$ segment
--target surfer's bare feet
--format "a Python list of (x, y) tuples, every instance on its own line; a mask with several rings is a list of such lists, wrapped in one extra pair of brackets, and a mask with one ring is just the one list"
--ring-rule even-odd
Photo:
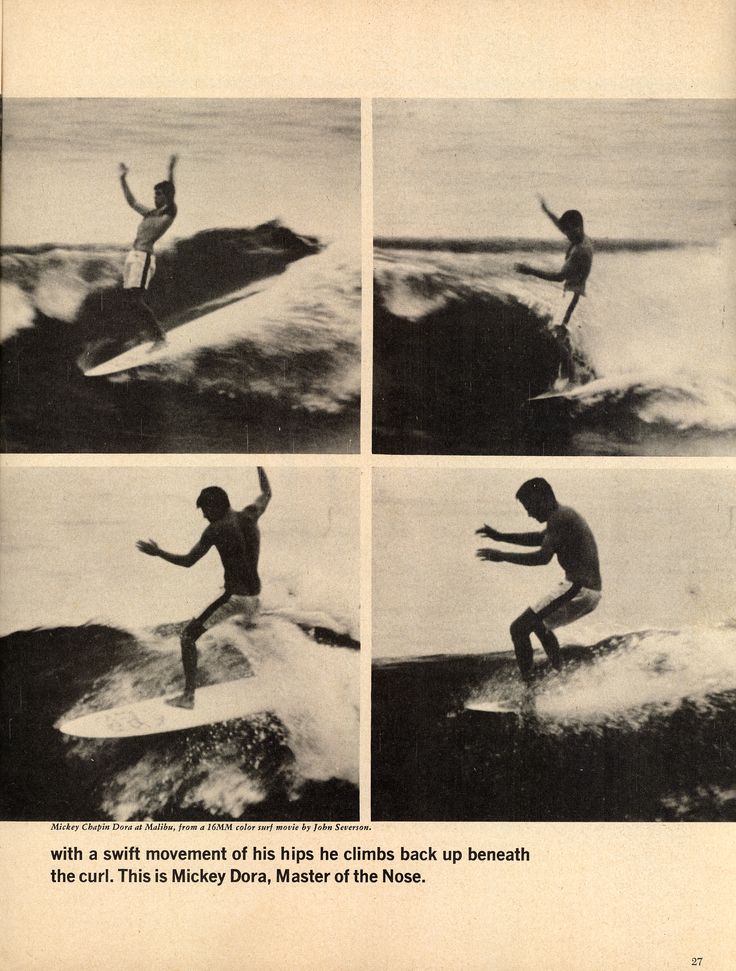
[(194, 709), (194, 692), (185, 691), (181, 695), (171, 699), (169, 699), (167, 703), (172, 706), (188, 709)]
[(166, 337), (158, 337), (153, 340), (150, 348), (149, 349), (149, 353), (159, 349), (163, 347), (167, 342)]

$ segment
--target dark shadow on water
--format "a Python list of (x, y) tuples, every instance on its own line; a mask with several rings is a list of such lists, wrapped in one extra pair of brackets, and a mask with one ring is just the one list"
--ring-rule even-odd
[[(654, 713), (644, 726), (637, 729), (620, 724), (550, 731), (532, 715), (476, 713), (465, 709), (465, 701), (488, 680), (508, 693), (517, 689), (515, 665), (512, 654), (450, 656), (374, 664), (372, 694), (372, 817), (377, 820), (493, 820), (516, 821), (736, 820), (736, 691), (713, 696), (709, 712), (685, 702), (673, 712)], [(575, 661), (575, 650), (565, 649), (568, 664)], [(602, 641), (600, 649), (609, 650), (612, 645)], [(577, 659), (585, 663), (584, 652)]]

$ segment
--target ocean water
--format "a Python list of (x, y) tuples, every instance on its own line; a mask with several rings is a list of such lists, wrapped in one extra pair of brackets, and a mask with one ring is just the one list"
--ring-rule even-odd
[[(203, 229), (227, 226), (252, 226), (277, 218), (297, 232), (319, 236), (328, 241), (360, 239), (360, 108), (356, 100), (323, 99), (10, 99), (4, 100), (3, 143), (3, 245), (132, 243), (138, 218), (123, 200), (118, 181), (118, 162), (128, 163), (130, 188), (142, 203), (152, 198), (153, 184), (165, 178), (170, 154), (180, 155), (175, 177), (179, 212), (169, 236), (190, 236)], [(44, 205), (29, 205), (29, 200), (41, 197)]]
[[(729, 101), (381, 101), (375, 111), (375, 337), (374, 444), (378, 451), (521, 454), (733, 454), (736, 450), (736, 103)], [(521, 260), (549, 270), (560, 268), (565, 254), (561, 239), (540, 209), (535, 194), (542, 193), (553, 210), (581, 209), (596, 252), (586, 295), (573, 314), (570, 331), (580, 373), (596, 379), (586, 395), (573, 401), (530, 406), (527, 399), (550, 388), (558, 374), (559, 356), (550, 328), (561, 321), (569, 299), (560, 285), (516, 274), (513, 265)], [(411, 367), (413, 381), (401, 381)]]
[[(216, 100), (12, 99), (5, 105), (2, 277), (4, 444), (7, 451), (211, 452), (357, 450), (360, 383), (360, 131), (358, 102), (337, 100)], [(115, 310), (125, 254), (140, 218), (124, 202), (117, 179), (118, 160), (127, 161), (132, 191), (145, 203), (165, 171), (170, 152), (180, 154), (176, 178), (179, 213), (172, 229), (157, 246), (157, 269), (147, 298), (166, 329), (207, 307), (183, 347), (151, 366), (104, 380), (86, 380), (81, 371), (140, 339)], [(243, 300), (234, 299), (253, 283), (257, 291)], [(44, 205), (28, 206), (28, 200), (42, 195)]]
[(733, 229), (736, 207), (736, 102), (729, 100), (589, 100), (393, 99), (374, 102), (374, 208), (376, 237), (469, 238), (555, 238), (556, 231), (539, 210), (536, 194), (541, 193), (558, 216), (565, 208), (577, 208), (584, 214), (588, 234), (595, 238), (667, 239), (688, 242), (715, 243)]
[(185, 552), (193, 546), (206, 524), (194, 502), (204, 485), (222, 484), (238, 509), (259, 494), (255, 468), (115, 468), (9, 469), (4, 480), (1, 662), (6, 686), (4, 724), (11, 729), (4, 739), (4, 818), (355, 818), (357, 814), (359, 697), (359, 552), (358, 475), (355, 470), (268, 469), (274, 496), (261, 521), (262, 610), (255, 629), (244, 629), (235, 619), (212, 628), (199, 642), (200, 685), (253, 676), (264, 710), (256, 715), (187, 733), (117, 741), (83, 740), (61, 735), (54, 726), (77, 715), (177, 691), (182, 685), (179, 640), (180, 627), (222, 592), (222, 567), (214, 550), (188, 571), (138, 553), (134, 541), (151, 536), (171, 552)]

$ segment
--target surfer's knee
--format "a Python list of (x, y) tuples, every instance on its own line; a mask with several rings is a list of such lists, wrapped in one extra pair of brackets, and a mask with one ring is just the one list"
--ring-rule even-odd
[(180, 636), (180, 641), (182, 650), (187, 649), (196, 648), (196, 640), (204, 633), (204, 629), (200, 622), (196, 621), (191, 621), (184, 629)]
[(531, 608), (527, 608), (521, 615), (514, 620), (510, 626), (510, 634), (513, 641), (522, 640), (528, 637), (530, 633), (534, 630), (540, 622), (538, 616)]

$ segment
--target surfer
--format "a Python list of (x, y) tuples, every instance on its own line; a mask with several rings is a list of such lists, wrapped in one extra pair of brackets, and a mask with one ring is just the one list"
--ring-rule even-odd
[(260, 543), (259, 519), (267, 507), (272, 495), (270, 485), (264, 469), (257, 467), (261, 493), (254, 501), (239, 512), (232, 509), (227, 493), (217, 485), (202, 489), (196, 504), (209, 524), (196, 544), (187, 554), (179, 555), (162, 550), (154, 540), (137, 541), (137, 548), (147, 555), (159, 557), (172, 564), (188, 568), (194, 565), (214, 546), (219, 553), (224, 569), (224, 593), (205, 608), (197, 617), (187, 624), (181, 636), (181, 652), (185, 683), (184, 693), (170, 703), (187, 708), (193, 708), (196, 684), (197, 658), (196, 642), (207, 629), (234, 615), (244, 616), (247, 623), (251, 625), (258, 609), (261, 586), (258, 570)]
[(523, 262), (515, 263), (515, 271), (525, 275), (532, 275), (542, 279), (554, 282), (564, 282), (563, 292), (571, 292), (573, 295), (565, 313), (562, 323), (554, 329), (559, 342), (563, 357), (560, 376), (568, 382), (573, 376), (573, 358), (568, 327), (569, 322), (581, 296), (585, 295), (586, 283), (592, 267), (593, 249), (590, 239), (585, 235), (583, 216), (578, 210), (567, 210), (559, 218), (548, 208), (544, 199), (539, 197), (542, 210), (570, 242), (562, 268), (557, 272), (547, 271), (532, 267)]
[(569, 624), (594, 610), (600, 601), (602, 588), (597, 547), (592, 531), (581, 515), (571, 508), (559, 504), (549, 483), (544, 478), (533, 478), (523, 483), (515, 495), (529, 516), (546, 525), (543, 531), (524, 533), (503, 533), (486, 524), (475, 533), (495, 541), (537, 548), (534, 552), (523, 553), (509, 552), (493, 548), (479, 548), (476, 555), (482, 560), (532, 566), (547, 565), (555, 554), (566, 578), (551, 592), (513, 621), (510, 632), (521, 676), (527, 682), (532, 681), (533, 651), (530, 636), (533, 632), (540, 641), (553, 667), (559, 671), (562, 666), (560, 648), (554, 629)]
[(169, 160), (168, 179), (154, 185), (154, 207), (150, 208), (138, 202), (133, 195), (127, 183), (128, 166), (121, 162), (119, 168), (121, 186), (126, 202), (142, 216), (131, 251), (127, 255), (124, 267), (123, 288), (126, 312), (140, 321), (145, 331), (157, 346), (165, 342), (166, 334), (145, 300), (145, 293), (155, 272), (154, 244), (169, 229), (177, 215), (175, 196), (174, 171), (178, 156), (172, 155)]

